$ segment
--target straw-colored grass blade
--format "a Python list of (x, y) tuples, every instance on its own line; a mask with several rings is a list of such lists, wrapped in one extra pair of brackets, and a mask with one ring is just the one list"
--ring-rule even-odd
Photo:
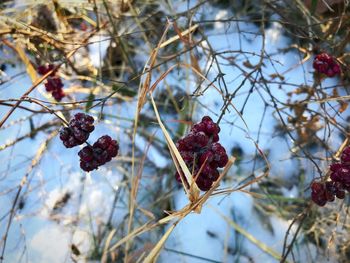
[(37, 76), (36, 71), (28, 58), (25, 53), (23, 49), (19, 43), (17, 42), (14, 47), (20, 58), (23, 62), (26, 68), (26, 70), (31, 79), (34, 84), (37, 79)]
[[(263, 251), (267, 253), (276, 259), (280, 261), (282, 259), (280, 254), (264, 243), (258, 240), (252, 235), (246, 231), (235, 222), (223, 214), (217, 209), (214, 207), (209, 205), (211, 209), (212, 209), (220, 215), (229, 225), (246, 238), (251, 242), (261, 249)], [(286, 261), (284, 262), (289, 262), (287, 261)]]
[(101, 261), (103, 263), (107, 262), (108, 256), (108, 248), (110, 245), (111, 241), (113, 237), (116, 232), (116, 229), (113, 229), (109, 234), (105, 243), (104, 249)]
[(198, 24), (196, 24), (192, 26), (188, 29), (184, 31), (179, 35), (179, 34), (175, 36), (172, 37), (166, 41), (161, 44), (160, 47), (161, 48), (165, 47), (170, 44), (176, 41), (182, 37), (192, 32), (198, 28)]
[(197, 201), (197, 202), (192, 205), (191, 210), (193, 210), (198, 213), (200, 213), (201, 210), (203, 205), (209, 198), (213, 193), (215, 189), (219, 186), (220, 182), (222, 179), (227, 173), (231, 167), (234, 163), (235, 162), (235, 158), (234, 157), (230, 157), (228, 162), (224, 170), (220, 175), (218, 179), (214, 182), (210, 189), (200, 197)]
[(151, 263), (156, 262), (157, 259), (159, 255), (164, 244), (176, 226), (179, 221), (175, 223), (166, 231), (166, 232), (156, 245), (145, 259), (144, 262), (145, 263)]
[(124, 237), (118, 241), (118, 242), (108, 249), (108, 252), (111, 252), (116, 249), (123, 244), (133, 239), (134, 237), (139, 235), (143, 233), (148, 231), (154, 227), (152, 226), (149, 222), (134, 230)]
[[(190, 201), (192, 202), (198, 199), (200, 192), (200, 191), (192, 176), (192, 175), (189, 170), (179, 152), (175, 144), (171, 138), (160, 118), (158, 110), (154, 100), (152, 94), (150, 94), (152, 104), (159, 124), (162, 130), (165, 137), (174, 162), (180, 166), (183, 173), (188, 183), (191, 187), (190, 186), (190, 191), (188, 192)], [(185, 189), (186, 189), (186, 185), (184, 184), (183, 184)]]

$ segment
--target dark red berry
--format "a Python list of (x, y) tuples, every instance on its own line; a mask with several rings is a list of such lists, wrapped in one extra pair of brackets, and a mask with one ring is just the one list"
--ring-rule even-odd
[(335, 77), (333, 76), (338, 75), (342, 72), (341, 71), (340, 67), (335, 58), (331, 56), (326, 53), (322, 53), (322, 54), (317, 55), (314, 60), (313, 65), (314, 69), (319, 73), (321, 73), (326, 75), (329, 77)]
[(93, 147), (89, 146), (85, 146), (82, 150), (80, 150), (78, 154), (81, 159), (81, 161), (87, 162), (91, 162), (94, 158), (93, 153), (94, 155)]
[(206, 122), (206, 133), (210, 135), (217, 134), (219, 131), (217, 124), (216, 124), (212, 122), (208, 122), (207, 124)]
[(326, 188), (325, 187), (324, 183), (320, 182), (313, 182), (311, 185), (311, 191), (312, 189), (311, 196), (313, 202), (320, 206), (324, 206), (327, 202)]
[(188, 149), (186, 143), (184, 139), (180, 139), (176, 144), (177, 149), (180, 151), (187, 151)]
[[(65, 95), (65, 94), (62, 89), (63, 87), (63, 83), (60, 77), (56, 76), (56, 72), (54, 70), (49, 76), (46, 81), (45, 86), (46, 91), (52, 93), (52, 95), (56, 101), (61, 101)], [(37, 70), (39, 74), (44, 75), (46, 74), (54, 68), (54, 65), (50, 64), (51, 65), (43, 65), (38, 67)]]
[(54, 97), (56, 101), (61, 101), (64, 96), (65, 98), (65, 94), (61, 88), (60, 90), (54, 91), (52, 92), (52, 96)]
[[(119, 146), (116, 140), (112, 140), (110, 136), (104, 135), (97, 140), (92, 146), (86, 146), (81, 150), (80, 150), (78, 154), (80, 158), (80, 165), (83, 170), (88, 172), (98, 168), (99, 166), (103, 165), (108, 162), (114, 157), (118, 154)], [(87, 118), (83, 117), (83, 118), (77, 117), (80, 121)]]
[(222, 168), (225, 167), (228, 162), (228, 157), (226, 153), (222, 155), (221, 155), (219, 160), (217, 161), (218, 167)]
[(205, 122), (213, 122), (213, 120), (208, 116), (204, 116), (202, 119), (202, 123)]
[(342, 164), (346, 164), (349, 165), (350, 163), (350, 147), (346, 147), (343, 151), (341, 155), (341, 162)]
[(220, 175), (217, 169), (213, 169), (211, 173), (207, 175), (207, 178), (211, 180), (212, 181), (216, 181), (219, 177)]
[[(213, 182), (217, 180), (219, 177), (218, 167), (224, 167), (228, 161), (228, 157), (225, 148), (218, 142), (219, 138), (218, 134), (220, 130), (219, 126), (208, 116), (204, 116), (201, 122), (193, 125), (189, 134), (177, 141), (176, 145), (182, 157), (191, 171), (194, 170), (194, 174), (197, 178), (196, 182), (201, 190), (206, 191), (210, 189)], [(177, 172), (175, 175), (177, 181), (181, 180)], [(201, 171), (198, 177), (197, 174), (199, 170)]]
[(197, 132), (199, 133), (195, 133), (194, 138), (195, 143), (197, 147), (201, 147), (201, 148), (206, 146), (208, 144), (209, 140), (208, 136), (203, 132)]
[(201, 165), (205, 163), (205, 162), (207, 163), (211, 163), (214, 157), (214, 154), (209, 150), (208, 150), (202, 154), (199, 159), (199, 164)]
[(81, 113), (77, 113), (74, 117), (69, 123), (68, 127), (61, 128), (60, 133), (60, 138), (63, 142), (64, 145), (68, 148), (83, 144), (88, 139), (90, 134), (94, 129), (93, 123), (94, 121), (92, 117), (88, 115)]
[(199, 176), (196, 181), (197, 186), (198, 184), (199, 189), (203, 191), (207, 191), (210, 190), (211, 187), (213, 182), (209, 179), (206, 179), (200, 176)]
[(345, 191), (343, 190), (337, 190), (336, 195), (336, 197), (340, 199), (344, 199), (345, 197)]
[(191, 164), (194, 160), (194, 153), (191, 151), (180, 151), (180, 153), (182, 157), (187, 164)]
[(343, 164), (339, 163), (334, 163), (330, 165), (330, 170), (334, 172), (338, 171), (338, 170), (344, 166)]
[[(40, 75), (44, 75), (46, 74), (54, 68), (54, 65), (52, 64), (48, 64), (50, 65), (42, 65), (38, 66), (37, 71)], [(54, 75), (55, 74), (54, 72), (50, 75)]]
[(53, 77), (49, 77), (47, 80), (47, 81), (45, 85), (46, 87), (49, 86), (51, 87), (51, 90), (55, 91), (59, 91), (63, 86), (63, 84), (61, 78), (55, 76)]
[(105, 135), (101, 137), (94, 143), (93, 147), (98, 147), (102, 149), (106, 149), (108, 147), (112, 140), (110, 136), (106, 135)]
[(331, 172), (330, 177), (333, 181), (337, 182), (346, 183), (346, 184), (350, 183), (350, 168), (346, 166), (343, 165), (336, 170), (337, 171)]
[(191, 131), (196, 132), (205, 132), (206, 130), (206, 124), (202, 122), (200, 123), (195, 124), (192, 128)]
[(212, 139), (213, 142), (218, 142), (219, 140), (219, 135), (217, 134), (213, 134)]
[(324, 187), (322, 186), (324, 185), (319, 182), (313, 182), (311, 185), (311, 190), (314, 192), (318, 192), (322, 191)]
[(324, 193), (318, 193), (312, 192), (311, 197), (313, 202), (320, 206), (324, 206), (327, 202), (327, 201), (326, 197)]

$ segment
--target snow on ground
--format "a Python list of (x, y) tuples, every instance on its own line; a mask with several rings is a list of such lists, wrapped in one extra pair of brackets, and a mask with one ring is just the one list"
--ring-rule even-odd
[[(203, 208), (200, 214), (191, 214), (179, 223), (168, 240), (161, 255), (160, 262), (179, 262), (202, 263), (207, 261), (203, 259), (213, 260), (211, 262), (253, 262), (280, 262), (272, 256), (271, 256), (234, 229), (226, 220), (231, 220), (244, 230), (250, 234), (256, 239), (266, 245), (278, 255), (281, 255), (282, 251), (285, 234), (291, 222), (272, 215), (267, 218), (265, 214), (265, 223), (254, 208), (254, 200), (250, 195), (240, 192), (235, 192), (226, 196), (217, 196), (209, 200)], [(298, 257), (301, 262), (311, 262), (315, 257), (315, 249), (313, 246), (299, 245)], [(178, 191), (175, 196), (175, 209), (182, 209), (188, 202), (186, 195), (182, 191)], [(290, 237), (293, 236), (296, 226), (292, 226)], [(181, 254), (180, 252), (187, 253), (188, 255)], [(197, 258), (201, 257), (205, 259)]]

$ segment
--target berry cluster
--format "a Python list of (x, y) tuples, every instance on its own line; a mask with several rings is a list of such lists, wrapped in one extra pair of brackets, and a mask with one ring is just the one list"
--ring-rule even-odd
[[(194, 125), (188, 135), (178, 141), (176, 145), (184, 161), (191, 171), (193, 170), (195, 176), (200, 170), (200, 173), (197, 177), (196, 182), (199, 188), (203, 191), (208, 191), (211, 187), (214, 181), (218, 180), (219, 174), (217, 168), (222, 168), (228, 163), (228, 157), (225, 148), (218, 142), (219, 138), (218, 134), (220, 130), (219, 126), (209, 117), (205, 116), (202, 121)], [(180, 176), (177, 171), (175, 177), (178, 182), (182, 182)]]
[(350, 192), (350, 147), (346, 147), (342, 153), (340, 162), (331, 164), (330, 167), (330, 181), (324, 182), (313, 182), (311, 185), (311, 191), (312, 189), (311, 197), (314, 202), (320, 206), (324, 206), (327, 202), (331, 202), (335, 200), (335, 196), (340, 199), (345, 199), (345, 191)]
[[(61, 101), (62, 99), (65, 95), (62, 88), (64, 86), (60, 77), (56, 76), (56, 72), (54, 71), (47, 79), (45, 86), (47, 92), (51, 92), (56, 101)], [(54, 68), (54, 65), (50, 64), (48, 65), (42, 65), (37, 68), (38, 73), (42, 75), (44, 75), (50, 71)]]
[(83, 149), (79, 151), (78, 155), (80, 156), (80, 166), (83, 170), (88, 172), (93, 170), (104, 164), (109, 161), (118, 154), (119, 146), (116, 140), (112, 140), (110, 136), (104, 135), (97, 140), (92, 146), (89, 145), (84, 147)]
[(89, 172), (110, 161), (113, 157), (117, 156), (119, 148), (118, 142), (116, 140), (112, 140), (110, 136), (106, 135), (101, 137), (91, 146), (87, 141), (91, 132), (94, 131), (94, 120), (92, 116), (82, 113), (75, 114), (73, 119), (70, 120), (68, 127), (64, 127), (60, 129), (60, 138), (66, 148), (71, 148), (75, 146), (80, 145), (86, 142), (87, 144), (78, 154), (80, 158), (80, 166), (82, 170)]
[(94, 121), (93, 117), (90, 116), (83, 113), (79, 113), (75, 114), (73, 119), (70, 120), (68, 127), (65, 127), (61, 128), (60, 133), (60, 138), (63, 142), (64, 146), (67, 148), (71, 148), (75, 146), (83, 144), (88, 139), (90, 134), (94, 129), (94, 124), (93, 126)]
[(311, 185), (311, 191), (312, 189), (311, 196), (313, 202), (320, 206), (324, 206), (327, 202), (332, 202), (335, 200), (335, 196), (340, 199), (344, 199), (345, 197), (345, 192), (341, 185), (339, 183), (331, 181), (326, 181), (328, 182), (313, 182)]
[(314, 69), (319, 73), (321, 73), (326, 75), (329, 77), (333, 77), (337, 75), (340, 75), (341, 71), (340, 67), (335, 58), (331, 56), (326, 53), (320, 53), (322, 54), (318, 54), (315, 58), (313, 64)]

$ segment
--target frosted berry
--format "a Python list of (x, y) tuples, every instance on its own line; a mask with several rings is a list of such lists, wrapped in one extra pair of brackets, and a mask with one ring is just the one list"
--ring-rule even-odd
[(340, 67), (335, 58), (331, 56), (326, 53), (320, 53), (322, 54), (318, 54), (315, 58), (313, 64), (314, 69), (319, 73), (321, 73), (326, 75), (329, 77), (333, 77), (337, 75), (340, 75), (341, 71)]
[(212, 181), (216, 181), (219, 177), (220, 175), (217, 169), (212, 169), (211, 173), (207, 174), (207, 178)]
[(191, 164), (194, 160), (194, 152), (190, 151), (180, 151), (180, 153), (182, 157), (187, 164)]
[(202, 177), (200, 175), (196, 181), (196, 183), (198, 186), (202, 191), (206, 191), (210, 190), (211, 187), (213, 183), (214, 182), (209, 179), (204, 178)]
[(350, 167), (341, 163), (336, 163), (332, 165), (331, 166), (331, 172), (330, 176), (331, 180), (335, 182), (339, 182), (345, 184), (350, 184)]
[(311, 185), (311, 191), (312, 189), (311, 196), (313, 202), (320, 206), (324, 206), (327, 202), (332, 202), (336, 199), (334, 198), (336, 197), (340, 199), (344, 199), (345, 197), (345, 193), (344, 188), (342, 183), (338, 182), (330, 181), (326, 181), (328, 182), (313, 182)]
[(320, 206), (324, 206), (327, 202), (327, 199), (325, 185), (321, 182), (313, 182), (311, 186), (311, 191), (312, 189), (311, 196), (313, 202)]
[(199, 133), (195, 133), (194, 138), (195, 146), (200, 148), (205, 147), (208, 143), (209, 139), (207, 135), (203, 132), (197, 132)]
[(213, 161), (214, 155), (212, 151), (210, 150), (208, 150), (201, 154), (201, 155), (199, 159), (199, 164), (201, 165), (205, 163), (205, 162), (207, 163), (211, 163)]
[[(54, 65), (53, 64), (49, 64), (47, 65), (41, 65), (37, 67), (37, 71), (40, 75), (44, 75), (46, 74), (53, 69), (54, 69)], [(54, 75), (56, 73), (54, 72), (50, 75)]]
[(342, 189), (337, 189), (336, 193), (336, 197), (340, 199), (344, 199), (345, 197), (345, 191)]
[(54, 97), (57, 102), (58, 100), (58, 102), (62, 100), (63, 97), (65, 97), (65, 92), (64, 94), (63, 90), (60, 90), (52, 92), (52, 96)]
[(213, 120), (208, 116), (204, 116), (202, 119), (202, 123), (209, 122), (213, 122)]
[[(51, 92), (52, 95), (56, 101), (61, 101), (64, 96), (65, 98), (65, 94), (63, 91), (63, 83), (60, 77), (56, 76), (56, 72), (55, 71), (50, 74), (45, 83), (45, 88), (47, 92)], [(48, 65), (42, 65), (37, 68), (38, 73), (42, 75), (46, 74), (53, 69), (54, 69), (54, 65), (50, 64)]]
[(56, 77), (48, 77), (46, 82), (45, 85), (47, 91), (57, 91), (61, 89), (62, 89), (63, 85), (62, 81), (59, 77), (55, 76)]
[(350, 147), (346, 147), (343, 151), (341, 155), (341, 163), (344, 164), (350, 165)]
[(219, 135), (217, 134), (213, 134), (212, 139), (213, 142), (218, 142), (219, 140)]
[(119, 148), (119, 146), (116, 140), (112, 140), (111, 136), (105, 135), (97, 140), (92, 146), (89, 145), (80, 150), (78, 154), (80, 158), (80, 166), (82, 170), (89, 172), (93, 170), (98, 169), (99, 166), (103, 165), (111, 160), (112, 158), (117, 156)]
[(63, 143), (67, 148), (71, 148), (75, 146), (83, 144), (88, 139), (90, 134), (94, 129), (94, 124), (93, 126), (94, 121), (93, 117), (90, 116), (82, 113), (78, 113), (76, 114), (75, 114), (73, 119), (70, 120), (68, 127), (64, 127), (60, 129), (60, 138), (63, 142)]
[[(196, 180), (198, 187), (203, 191), (208, 191), (211, 187), (214, 181), (216, 181), (219, 177), (219, 173), (217, 169), (225, 166), (229, 160), (225, 148), (218, 142), (219, 138), (218, 134), (220, 130), (219, 126), (208, 116), (204, 116), (200, 122), (193, 125), (189, 134), (188, 134), (183, 138), (177, 141), (176, 145), (181, 155), (189, 169), (196, 175), (199, 170), (202, 169)], [(176, 171), (175, 177), (178, 182), (181, 182), (179, 174)]]
[(319, 181), (318, 183), (315, 182), (311, 184), (312, 193), (311, 196), (313, 201), (318, 204), (323, 202), (319, 201), (325, 199), (328, 201), (333, 201), (336, 197), (340, 199), (344, 199), (346, 192), (350, 192), (350, 147), (346, 147), (343, 151), (340, 158), (340, 162), (336, 162), (331, 164), (329, 168), (330, 172), (330, 181), (324, 182), (324, 188), (323, 190), (322, 185)]

